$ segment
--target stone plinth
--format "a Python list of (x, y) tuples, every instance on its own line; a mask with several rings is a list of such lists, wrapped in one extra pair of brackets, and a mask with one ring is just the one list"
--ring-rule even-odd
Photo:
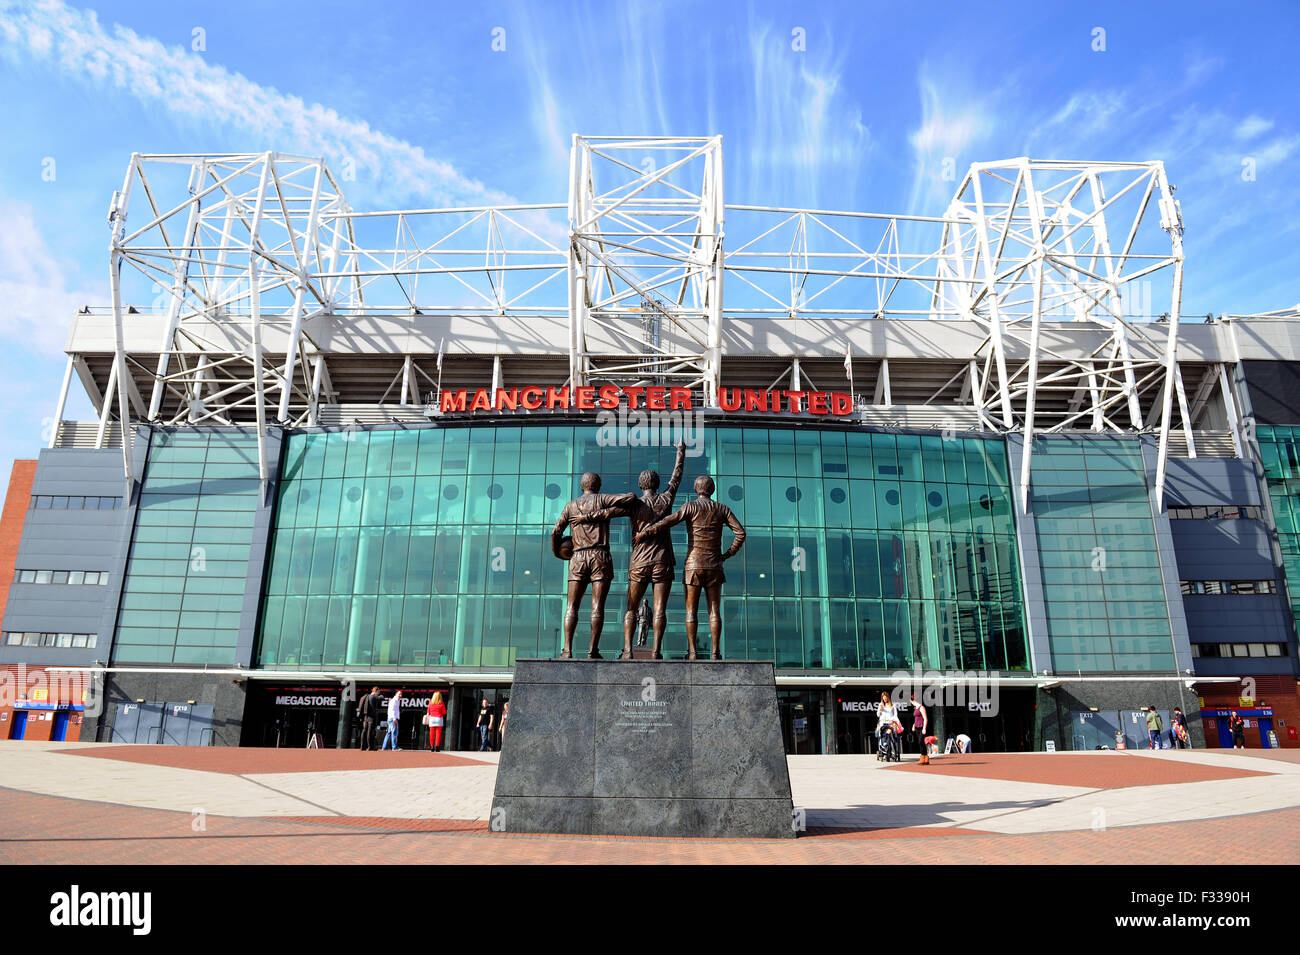
[(634, 661), (518, 660), (511, 695), (510, 727), (501, 753), (493, 803), (492, 828), (508, 832), (713, 837), (794, 837), (788, 772), (779, 723), (772, 662), (694, 661)]

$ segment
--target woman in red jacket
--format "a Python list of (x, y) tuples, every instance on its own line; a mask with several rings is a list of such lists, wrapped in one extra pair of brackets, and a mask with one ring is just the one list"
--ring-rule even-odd
[(442, 694), (439, 692), (434, 694), (427, 708), (431, 752), (440, 752), (446, 712), (446, 707), (442, 699)]

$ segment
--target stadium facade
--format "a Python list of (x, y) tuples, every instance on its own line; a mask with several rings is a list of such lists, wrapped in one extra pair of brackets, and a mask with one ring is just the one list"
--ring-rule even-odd
[[(230, 745), (355, 745), (355, 688), (406, 689), (403, 746), (416, 745), (423, 702), (436, 690), (447, 696), (452, 747), (469, 748), (479, 702), (508, 700), (514, 660), (559, 651), (566, 565), (549, 554), (549, 530), (587, 470), (601, 473), (606, 491), (632, 490), (643, 467), (670, 474), (675, 442), (688, 443), (685, 483), (706, 473), (749, 532), (743, 551), (727, 565), (723, 646), (727, 658), (775, 659), (786, 747), (793, 752), (861, 752), (870, 746), (875, 699), (902, 686), (931, 701), (941, 738), (968, 733), (977, 749), (1012, 750), (1145, 744), (1144, 707), (1184, 710), (1196, 745), (1223, 746), (1229, 709), (1249, 719), (1248, 746), (1298, 746), (1296, 623), (1300, 618), (1300, 313), (1180, 317), (1183, 218), (1162, 164), (1014, 161), (973, 165), (939, 215), (909, 216), (725, 204), (720, 138), (574, 138), (568, 203), (374, 213), (352, 211), (324, 161), (279, 155), (135, 156), (111, 207), (111, 305), (73, 315), (55, 427), (32, 476), (26, 509), (6, 508), (4, 538), (18, 537), (0, 658), (18, 698), (5, 700), (3, 736)], [(608, 655), (620, 644), (628, 527), (613, 522), (615, 578), (602, 644)], [(667, 655), (686, 650), (680, 581), (670, 598)], [(83, 386), (100, 417), (87, 423), (61, 420), (71, 387)]]

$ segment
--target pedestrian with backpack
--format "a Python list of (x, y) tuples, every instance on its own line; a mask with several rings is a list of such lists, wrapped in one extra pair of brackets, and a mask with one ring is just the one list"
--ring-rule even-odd
[(1148, 707), (1146, 718), (1149, 740), (1149, 748), (1153, 750), (1158, 750), (1161, 746), (1161, 734), (1163, 730), (1163, 724), (1161, 718), (1154, 705)]

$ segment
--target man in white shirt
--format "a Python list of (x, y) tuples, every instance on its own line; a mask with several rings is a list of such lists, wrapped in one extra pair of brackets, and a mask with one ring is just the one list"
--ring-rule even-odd
[(399, 750), (398, 741), (398, 732), (400, 724), (400, 701), (403, 693), (398, 689), (389, 701), (387, 710), (388, 724), (388, 730), (382, 745), (381, 749)]

